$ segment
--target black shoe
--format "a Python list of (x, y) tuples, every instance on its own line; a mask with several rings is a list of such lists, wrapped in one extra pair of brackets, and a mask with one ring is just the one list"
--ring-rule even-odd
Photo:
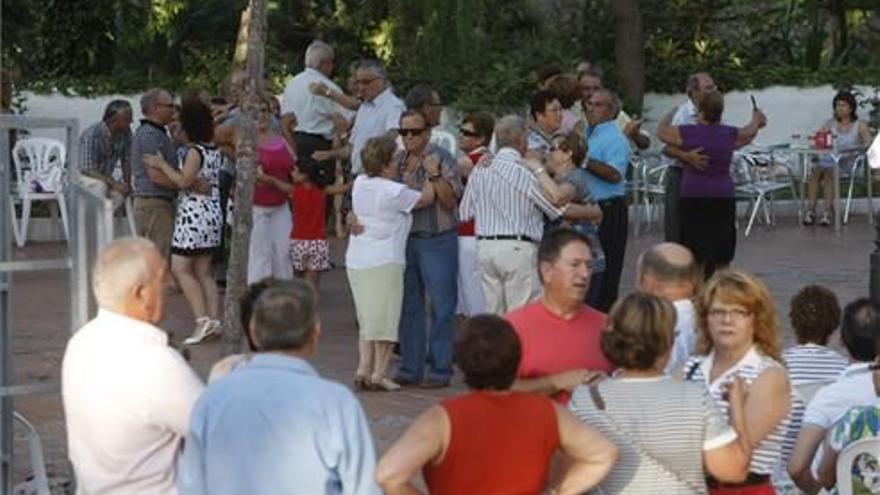
[(416, 387), (420, 386), (420, 382), (412, 380), (402, 377), (398, 375), (392, 380), (402, 387)]

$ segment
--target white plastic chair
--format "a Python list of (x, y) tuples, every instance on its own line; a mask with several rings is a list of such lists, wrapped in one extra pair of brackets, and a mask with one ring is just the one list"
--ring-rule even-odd
[[(860, 180), (867, 185), (872, 179), (871, 172), (866, 163), (866, 156), (860, 153), (853, 163), (852, 168), (848, 171), (841, 171), (841, 178), (848, 181), (848, 188), (842, 223), (847, 225), (849, 218), (854, 190), (855, 181)], [(873, 213), (873, 195), (868, 198), (869, 204), (868, 211)], [(869, 213), (869, 222), (873, 217)]]
[(839, 453), (836, 466), (836, 485), (839, 495), (853, 495), (852, 470), (853, 463), (859, 455), (866, 454), (880, 459), (880, 437), (874, 437), (858, 440), (848, 445)]
[(13, 159), (16, 169), (18, 192), (22, 205), (22, 214), (16, 240), (19, 247), (24, 247), (27, 240), (27, 233), (32, 201), (57, 201), (61, 216), (65, 238), (69, 240), (68, 224), (66, 203), (64, 194), (66, 150), (62, 142), (54, 139), (44, 138), (28, 138), (17, 141), (13, 149)]

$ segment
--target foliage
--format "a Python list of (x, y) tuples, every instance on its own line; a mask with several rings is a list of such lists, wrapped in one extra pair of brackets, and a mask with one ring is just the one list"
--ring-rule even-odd
[[(324, 38), (336, 47), (339, 78), (349, 75), (348, 63), (366, 56), (384, 60), (400, 95), (417, 82), (429, 81), (437, 86), (445, 100), (465, 110), (476, 108), (506, 109), (520, 106), (533, 88), (535, 71), (551, 64), (570, 70), (578, 59), (587, 58), (605, 68), (607, 86), (617, 87), (614, 29), (608, 0), (272, 0), (268, 2), (269, 30), (266, 69), (270, 90), (280, 90), (286, 77), (302, 69), (302, 53), (311, 39)], [(160, 84), (176, 90), (199, 88), (215, 93), (229, 69), (241, 12), (248, 0), (7, 0), (2, 3), (2, 55), (5, 67), (17, 68), (19, 86), (40, 91), (57, 90), (87, 95), (116, 92), (132, 92)], [(880, 49), (880, 4), (870, 0), (655, 0), (639, 3), (644, 24), (646, 89), (653, 92), (681, 92), (688, 73), (708, 69), (724, 90), (757, 88), (771, 85), (852, 84), (880, 81), (880, 65), (875, 55)]]

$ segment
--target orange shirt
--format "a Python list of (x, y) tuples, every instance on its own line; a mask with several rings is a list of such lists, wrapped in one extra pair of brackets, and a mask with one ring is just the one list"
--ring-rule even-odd
[(549, 398), (532, 394), (477, 391), (443, 401), (441, 405), (449, 418), (451, 427), (449, 444), (441, 463), (434, 465), (428, 464), (423, 467), (423, 477), (432, 495), (453, 494), (482, 494), (486, 495), (535, 494), (542, 493), (545, 487), (550, 461), (559, 444), (557, 419), (553, 404)]
[[(520, 339), (522, 350), (522, 356), (517, 374), (517, 378), (535, 378), (576, 369), (585, 369), (610, 373), (614, 367), (603, 354), (600, 347), (600, 335), (606, 321), (606, 315), (584, 304), (581, 310), (574, 318), (566, 320), (549, 311), (539, 299), (523, 306), (507, 314), (506, 318), (514, 327)], [(564, 404), (568, 402), (570, 393), (559, 393), (555, 398)]]

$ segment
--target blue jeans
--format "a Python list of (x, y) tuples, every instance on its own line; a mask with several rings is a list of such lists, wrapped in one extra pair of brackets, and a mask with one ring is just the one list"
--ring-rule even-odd
[[(423, 380), (426, 354), (429, 358), (428, 381), (448, 383), (452, 375), (452, 364), (455, 312), (457, 304), (458, 242), (456, 230), (452, 230), (434, 237), (427, 238), (409, 237), (406, 248), (406, 265), (404, 277), (404, 297), (399, 329), (399, 336), (402, 361), (397, 377), (401, 380), (418, 383)], [(425, 300), (426, 289), (433, 308), (433, 319), (429, 332), (428, 327)]]

